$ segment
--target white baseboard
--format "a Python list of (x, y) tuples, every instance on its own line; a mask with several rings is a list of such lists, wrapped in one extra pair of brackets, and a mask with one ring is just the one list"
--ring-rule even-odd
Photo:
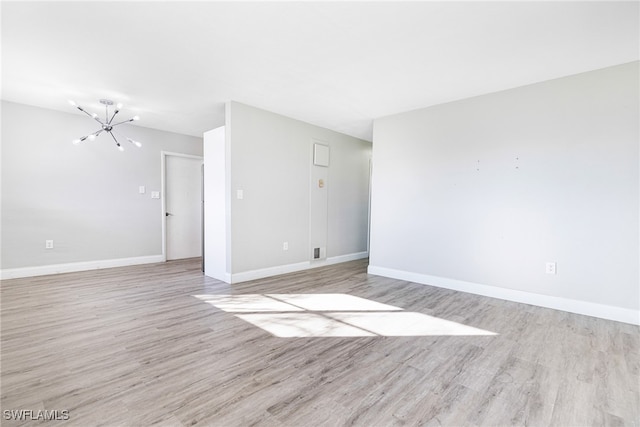
[(284, 265), (265, 268), (232, 274), (228, 283), (238, 283), (253, 280), (310, 269), (324, 266), (356, 260), (366, 258), (368, 257), (368, 252), (358, 252), (360, 253), (355, 253), (327, 258), (323, 260), (316, 260)]
[(635, 310), (595, 303), (565, 298), (532, 293), (446, 278), (369, 265), (368, 270), (369, 274), (377, 275), (432, 286), (516, 302), (548, 308), (636, 325), (640, 325), (640, 310)]
[(19, 268), (7, 269), (0, 270), (0, 279), (4, 280), (8, 279), (30, 277), (55, 274), (84, 271), (107, 268), (164, 262), (164, 259), (162, 255), (147, 256), (116, 259), (81, 262)]
[(230, 283), (238, 283), (284, 274), (305, 270), (311, 267), (309, 262), (303, 262), (278, 266), (277, 266), (254, 270), (232, 274)]
[(207, 271), (204, 272), (205, 276), (218, 280), (228, 284), (232, 283), (231, 282), (231, 275), (228, 273), (207, 273)]
[[(370, 254), (366, 251), (361, 252), (344, 255), (332, 257), (327, 258), (321, 265), (329, 265), (357, 260), (367, 258)], [(312, 261), (312, 264), (315, 264), (317, 262), (323, 262), (321, 261)]]

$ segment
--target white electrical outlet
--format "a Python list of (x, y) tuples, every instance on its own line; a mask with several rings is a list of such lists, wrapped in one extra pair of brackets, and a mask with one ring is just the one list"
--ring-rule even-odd
[(288, 242), (283, 242), (283, 251), (287, 251), (289, 247)]
[(242, 189), (238, 189), (236, 193), (237, 198), (238, 200), (242, 200), (244, 196), (243, 191)]
[(54, 247), (54, 241), (52, 240), (45, 240), (45, 249), (53, 249)]
[(547, 262), (546, 265), (546, 274), (556, 275), (556, 263), (554, 262)]
[(139, 194), (145, 194), (146, 190), (145, 186), (141, 185), (143, 186), (139, 186)]

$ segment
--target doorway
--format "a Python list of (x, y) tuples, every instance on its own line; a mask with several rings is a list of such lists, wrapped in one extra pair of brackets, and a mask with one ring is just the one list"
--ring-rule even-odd
[(162, 152), (163, 184), (163, 252), (165, 260), (174, 260), (188, 258), (199, 257), (203, 256), (202, 193), (202, 169), (203, 157), (174, 153)]

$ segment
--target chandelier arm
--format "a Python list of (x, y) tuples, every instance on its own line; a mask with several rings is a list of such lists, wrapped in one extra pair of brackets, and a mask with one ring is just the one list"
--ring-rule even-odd
[(114, 140), (117, 146), (120, 147), (121, 147), (121, 145), (113, 134), (112, 132), (108, 132)]
[(108, 120), (107, 125), (111, 125), (112, 122), (115, 117), (119, 112), (118, 108), (117, 110), (116, 108), (110, 120)]
[(74, 143), (78, 143), (83, 142), (88, 139), (91, 140), (95, 139), (98, 135), (104, 131), (104, 129), (100, 129), (100, 130), (94, 132), (90, 134), (84, 136), (74, 141), (77, 141)]
[(121, 134), (122, 133), (117, 132), (114, 130), (110, 131), (118, 136), (125, 139), (133, 145), (137, 147), (137, 148), (141, 148), (142, 147), (142, 143), (141, 143)]
[(131, 119), (125, 120), (112, 125), (110, 126), (114, 127), (121, 124), (131, 122), (135, 120), (132, 117)]
[(112, 135), (116, 135), (121, 138), (122, 138), (128, 141), (130, 141), (132, 140), (121, 133), (120, 132), (116, 132), (115, 129), (112, 129), (111, 133)]
[(80, 106), (77, 106), (78, 109), (92, 118), (102, 125), (104, 125), (104, 123), (98, 118), (97, 114), (95, 115), (87, 111)]

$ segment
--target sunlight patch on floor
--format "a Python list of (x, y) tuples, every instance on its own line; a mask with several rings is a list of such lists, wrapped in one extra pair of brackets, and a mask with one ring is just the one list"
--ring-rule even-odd
[(238, 295), (195, 295), (195, 297), (237, 317), (278, 337), (361, 337), (382, 336), (386, 337), (403, 336), (469, 336), (498, 335), (493, 332), (469, 326), (456, 322), (416, 312), (406, 312), (401, 308), (346, 294), (242, 294)]
[(381, 336), (435, 336), (448, 335), (452, 336), (457, 335), (496, 335), (495, 333), (472, 327), (456, 322), (438, 318), (421, 313), (413, 312), (391, 312), (369, 313), (352, 313), (344, 312), (342, 313), (328, 313), (327, 316), (340, 321), (363, 329), (374, 333)]
[(257, 313), (255, 314), (238, 314), (237, 317), (250, 323), (278, 337), (352, 337), (375, 336), (377, 335), (357, 327), (334, 320), (323, 315), (311, 313)]
[(203, 295), (195, 296), (224, 311), (233, 313), (254, 312), (277, 312), (304, 311), (304, 309), (288, 304), (265, 295), (255, 294), (247, 294), (243, 295)]
[(402, 311), (402, 309), (397, 307), (381, 303), (367, 299), (347, 294), (266, 294), (270, 297), (310, 311)]

